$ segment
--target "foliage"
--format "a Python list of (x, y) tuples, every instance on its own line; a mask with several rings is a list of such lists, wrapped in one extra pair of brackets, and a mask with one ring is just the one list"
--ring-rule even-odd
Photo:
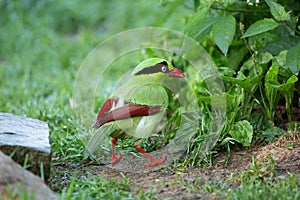
[[(298, 22), (300, 4), (295, 1), (276, 1), (272, 0), (260, 1), (235, 1), (196, 0), (182, 2), (182, 4), (194, 10), (194, 14), (189, 15), (184, 31), (189, 36), (193, 38), (203, 46), (210, 54), (218, 67), (225, 85), (227, 100), (227, 111), (226, 122), (217, 146), (227, 146), (232, 143), (240, 143), (244, 146), (248, 146), (257, 138), (273, 141), (287, 129), (287, 124), (297, 119), (294, 110), (299, 108), (299, 91), (297, 87), (300, 68), (299, 59), (300, 32)], [(201, 104), (210, 104), (202, 96), (209, 96), (205, 84), (199, 84), (195, 90)], [(196, 150), (201, 143), (196, 138), (192, 146)], [(279, 108), (284, 109), (281, 114)]]

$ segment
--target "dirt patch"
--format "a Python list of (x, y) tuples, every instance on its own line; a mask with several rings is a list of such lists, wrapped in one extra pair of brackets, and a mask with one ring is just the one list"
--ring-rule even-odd
[[(155, 191), (156, 196), (162, 199), (170, 198), (173, 199), (219, 199), (215, 195), (204, 190), (198, 189), (207, 182), (218, 183), (223, 181), (233, 174), (238, 174), (252, 167), (253, 158), (262, 163), (270, 164), (270, 155), (275, 163), (275, 170), (280, 175), (284, 176), (290, 173), (300, 173), (300, 142), (299, 138), (290, 138), (285, 136), (281, 138), (275, 143), (257, 143), (247, 148), (238, 147), (232, 150), (229, 162), (225, 165), (227, 156), (227, 152), (222, 152), (215, 155), (213, 160), (214, 162), (214, 167), (196, 168), (188, 168), (181, 172), (173, 172), (171, 168), (158, 170), (159, 171), (142, 174), (131, 173), (129, 172), (123, 173), (103, 165), (93, 165), (89, 166), (90, 176), (101, 176), (108, 180), (113, 178), (120, 182), (124, 176), (130, 180), (131, 193), (136, 194), (141, 188), (144, 192)], [(233, 181), (228, 183), (230, 187), (237, 187), (239, 184)]]

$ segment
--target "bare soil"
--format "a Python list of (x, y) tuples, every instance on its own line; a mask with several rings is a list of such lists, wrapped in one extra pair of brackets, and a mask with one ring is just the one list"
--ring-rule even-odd
[(204, 190), (200, 190), (198, 186), (201, 186), (208, 182), (219, 183), (225, 181), (229, 186), (234, 188), (238, 186), (238, 182), (233, 179), (228, 179), (228, 177), (237, 175), (244, 171), (249, 170), (252, 166), (253, 158), (261, 163), (265, 163), (266, 165), (270, 165), (270, 155), (275, 162), (275, 170), (279, 176), (285, 176), (289, 173), (300, 174), (300, 135), (295, 133), (293, 137), (285, 136), (282, 137), (274, 143), (257, 143), (247, 148), (241, 147), (237, 147), (231, 150), (230, 155), (230, 159), (225, 167), (227, 152), (221, 152), (215, 155), (213, 161), (214, 163), (212, 167), (192, 168), (188, 168), (181, 172), (163, 169), (158, 171), (141, 174), (126, 172), (120, 172), (103, 165), (90, 165), (88, 171), (91, 172), (91, 176), (101, 176), (108, 180), (113, 178), (120, 182), (125, 175), (130, 181), (131, 192), (135, 194), (142, 188), (146, 194), (146, 192), (154, 190), (157, 197), (163, 199), (219, 199), (217, 195)]

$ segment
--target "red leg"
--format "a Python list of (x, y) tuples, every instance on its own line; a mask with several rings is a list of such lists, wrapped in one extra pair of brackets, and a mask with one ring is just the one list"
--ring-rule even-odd
[(115, 155), (115, 147), (117, 140), (118, 139), (112, 138), (111, 142), (112, 146), (112, 154), (111, 158), (112, 162), (112, 166), (113, 166), (123, 157), (119, 154)]
[(153, 166), (162, 164), (166, 159), (166, 157), (164, 156), (160, 158), (156, 159), (150, 155), (150, 154), (146, 152), (141, 148), (136, 145), (134, 145), (135, 149), (149, 159), (150, 159), (151, 162), (145, 165), (146, 168), (152, 167)]

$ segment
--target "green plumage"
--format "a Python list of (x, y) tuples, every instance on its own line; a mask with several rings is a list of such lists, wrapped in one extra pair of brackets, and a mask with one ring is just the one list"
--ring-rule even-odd
[(166, 91), (164, 87), (161, 83), (154, 82), (153, 79), (151, 79), (150, 75), (140, 75), (137, 77), (132, 77), (132, 78), (128, 83), (116, 90), (112, 96), (112, 98), (117, 98), (134, 103), (141, 105), (147, 105), (151, 106), (156, 105), (163, 106), (165, 109), (168, 105), (168, 96)]
[[(140, 105), (155, 106), (161, 106), (161, 112), (153, 115), (138, 117), (134, 117), (115, 121), (107, 123), (100, 127), (97, 133), (91, 138), (86, 146), (87, 150), (92, 154), (97, 147), (97, 143), (101, 143), (100, 138), (98, 134), (106, 134), (106, 136), (118, 139), (131, 138), (137, 141), (141, 138), (146, 138), (161, 130), (165, 121), (165, 115), (168, 104), (168, 95), (165, 88), (162, 84), (164, 79), (168, 77), (168, 74), (159, 71), (151, 73), (153, 70), (157, 70), (161, 66), (166, 66), (168, 72), (174, 68), (170, 63), (163, 59), (157, 58), (150, 58), (141, 63), (133, 70), (132, 75), (129, 81), (117, 89), (111, 96), (112, 99), (120, 99), (117, 104), (112, 106), (111, 110), (124, 106), (124, 102), (129, 102)], [(148, 73), (142, 74), (138, 74), (144, 71)], [(164, 65), (159, 65), (160, 63), (164, 63)], [(151, 67), (156, 66), (158, 67)]]
[(161, 113), (149, 116), (128, 118), (129, 119), (120, 120), (113, 122), (111, 122), (111, 126), (113, 126), (117, 129), (111, 133), (108, 133), (107, 135), (114, 138), (121, 139), (131, 137), (136, 140), (140, 138), (145, 138), (149, 137), (161, 129), (161, 126), (159, 126), (163, 120), (164, 115), (166, 110), (168, 106), (168, 95), (162, 83), (163, 79), (162, 75), (158, 74), (149, 74), (145, 75), (133, 75), (131, 79), (125, 84), (114, 92), (111, 98), (117, 98), (121, 100), (128, 101), (137, 104), (141, 105), (156, 106), (160, 106), (163, 108)]
[[(168, 105), (168, 96), (166, 91), (164, 87), (156, 83), (148, 83), (140, 85), (140, 84), (135, 85), (128, 90), (121, 93), (121, 89), (119, 93), (115, 93), (115, 96), (120, 99), (124, 99), (133, 103), (141, 105), (156, 106), (160, 106), (163, 108), (161, 112), (154, 115), (149, 116), (137, 117), (130, 118), (113, 122), (111, 124), (116, 127), (116, 131), (112, 132), (109, 136), (114, 138), (121, 139), (131, 136), (135, 139), (143, 138), (147, 138), (161, 129), (160, 123), (163, 122), (163, 118), (165, 114), (165, 111)], [(133, 82), (137, 79), (132, 79)], [(132, 84), (131, 82), (128, 84)]]

